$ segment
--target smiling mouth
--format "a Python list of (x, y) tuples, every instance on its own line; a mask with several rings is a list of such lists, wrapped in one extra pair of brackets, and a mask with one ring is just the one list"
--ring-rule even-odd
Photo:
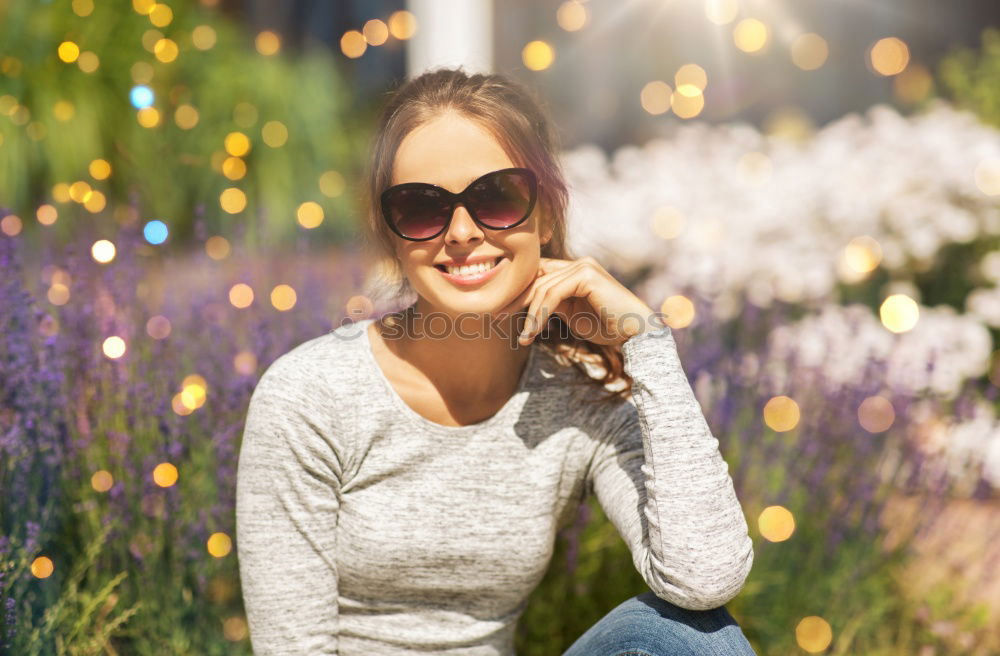
[[(435, 268), (445, 273), (449, 273), (448, 267), (442, 264), (434, 264)], [(493, 266), (485, 271), (489, 271), (496, 267), (500, 263), (504, 256), (498, 256), (493, 262)]]

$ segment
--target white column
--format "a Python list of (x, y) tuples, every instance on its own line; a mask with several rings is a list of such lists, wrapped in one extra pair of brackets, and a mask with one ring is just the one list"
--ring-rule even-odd
[(407, 43), (407, 75), (411, 78), (429, 68), (461, 66), (468, 73), (492, 73), (493, 61), (493, 0), (407, 0), (407, 9), (415, 15), (417, 26), (415, 34)]

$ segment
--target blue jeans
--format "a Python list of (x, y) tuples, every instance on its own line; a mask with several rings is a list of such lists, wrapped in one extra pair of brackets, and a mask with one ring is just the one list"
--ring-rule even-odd
[(715, 609), (700, 611), (682, 609), (648, 591), (625, 601), (604, 616), (573, 643), (563, 656), (757, 656), (737, 623), (724, 606)]

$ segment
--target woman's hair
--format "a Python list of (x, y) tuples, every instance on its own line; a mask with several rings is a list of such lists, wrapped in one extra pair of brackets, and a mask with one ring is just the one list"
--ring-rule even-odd
[[(539, 181), (537, 207), (542, 225), (551, 228), (551, 239), (540, 248), (543, 258), (576, 259), (566, 245), (566, 219), (569, 193), (559, 161), (559, 141), (543, 104), (524, 85), (502, 74), (468, 74), (459, 68), (437, 68), (429, 70), (391, 90), (378, 120), (366, 172), (367, 181), (362, 194), (365, 215), (363, 233), (364, 247), (380, 261), (389, 278), (397, 282), (393, 295), (397, 300), (411, 294), (413, 290), (396, 257), (394, 235), (383, 219), (379, 201), (382, 192), (392, 184), (393, 165), (400, 144), (411, 131), (448, 111), (452, 111), (479, 124), (495, 138), (515, 165), (528, 168), (535, 172)], [(597, 400), (625, 399), (631, 392), (632, 380), (624, 370), (621, 348), (578, 339), (557, 315), (552, 315), (547, 326), (535, 339), (548, 346), (563, 364), (571, 363), (583, 372), (584, 379), (602, 387), (612, 383), (617, 389)], [(603, 377), (591, 376), (584, 361), (603, 368)]]

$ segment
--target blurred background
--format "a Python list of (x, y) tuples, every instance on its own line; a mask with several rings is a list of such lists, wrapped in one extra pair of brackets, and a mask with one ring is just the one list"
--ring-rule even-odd
[[(0, 0), (0, 553), (0, 654), (251, 654), (233, 542), (235, 471), (247, 401), (260, 375), (281, 353), (348, 320), (394, 310), (409, 301), (384, 298), (380, 264), (360, 247), (364, 170), (377, 111), (393, 87), (430, 67), (510, 74), (538, 92), (558, 128), (570, 195), (570, 245), (580, 256), (589, 254), (669, 319), (685, 368), (730, 469), (755, 542), (755, 567), (743, 591), (728, 606), (759, 654), (1000, 654), (1000, 367), (1000, 5), (986, 0), (827, 2), (812, 0), (626, 0), (196, 1)], [(615, 605), (646, 589), (625, 546), (595, 499), (588, 499), (573, 526), (559, 533), (553, 562), (518, 624), (518, 654), (558, 654)]]

